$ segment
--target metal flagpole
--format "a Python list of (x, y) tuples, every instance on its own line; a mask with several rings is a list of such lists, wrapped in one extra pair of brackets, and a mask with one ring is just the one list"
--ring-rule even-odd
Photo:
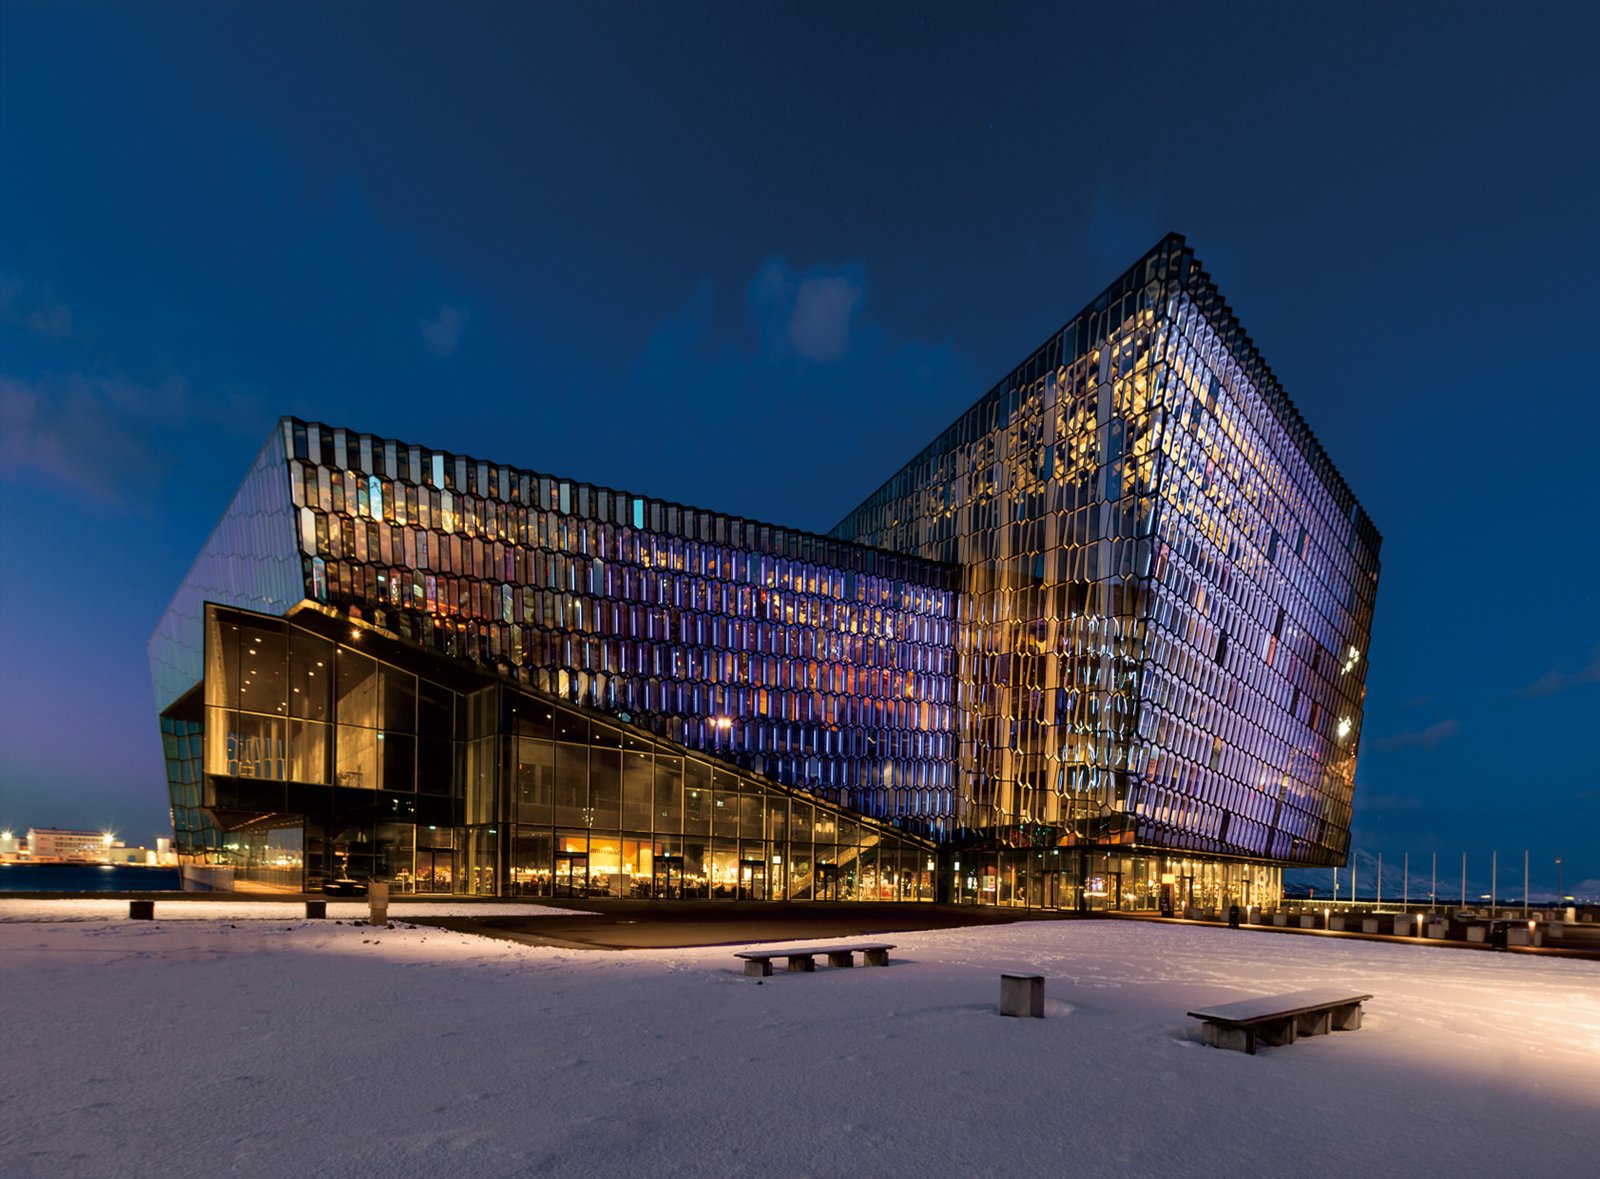
[(1437, 852), (1432, 853), (1432, 876), (1430, 892), (1430, 913), (1434, 912), (1436, 908), (1437, 894)]
[(1377, 857), (1377, 882), (1375, 908), (1381, 909), (1382, 897), (1382, 867), (1383, 861), (1382, 852), (1380, 851)]
[(1403, 869), (1403, 908), (1409, 911), (1409, 852), (1404, 852)]
[(1463, 851), (1462, 858), (1462, 879), (1460, 897), (1460, 907), (1466, 909), (1466, 885), (1467, 863), (1467, 853)]
[(1529, 850), (1525, 848), (1525, 868), (1524, 891), (1524, 904), (1523, 919), (1526, 920), (1529, 914)]

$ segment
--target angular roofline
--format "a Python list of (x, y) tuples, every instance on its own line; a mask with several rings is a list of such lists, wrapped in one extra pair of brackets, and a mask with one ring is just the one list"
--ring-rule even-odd
[(1376, 556), (1381, 546), (1381, 535), (1361, 502), (1295, 404), (1206, 269), (1181, 234), (1170, 232), (1145, 257), (1170, 247), (1184, 259), (1183, 271), (1175, 280), (1196, 302), (1196, 307), (1217, 332), (1269, 404), (1269, 409), (1284, 422), (1291, 438), (1319, 476), (1336, 496), (1359, 512), (1366, 538)]
[[(280, 418), (253, 454), (244, 474), (236, 485), (186, 570), (184, 575), (148, 634), (145, 645), (147, 651), (159, 636), (165, 622), (173, 607), (183, 595), (185, 588), (201, 563), (208, 555), (220, 531), (228, 520), (230, 511), (266, 453), (274, 444), (282, 440), (282, 424), (288, 418)], [(285, 465), (284, 503), (289, 504), (290, 498)]]
[[(509, 471), (515, 475), (566, 483), (615, 496), (620, 495), (677, 509), (681, 512), (702, 513), (745, 526), (791, 535), (796, 538), (840, 547), (870, 558), (908, 563), (946, 579), (930, 588), (952, 591), (959, 590), (959, 571), (955, 566), (933, 559), (862, 544), (822, 533), (675, 501), (660, 497), (537, 470), (531, 468), (406, 441), (366, 432), (367, 437), (409, 448), (414, 446), (428, 453), (445, 455), (471, 463), (483, 463)], [(364, 432), (285, 415), (274, 428), (280, 430), (285, 426), (314, 426), (323, 431), (344, 430), (349, 437), (360, 438)], [(762, 551), (789, 559), (802, 559), (769, 547), (765, 550), (746, 545), (740, 546), (743, 551)], [(868, 576), (888, 576), (882, 570), (854, 570)], [(286, 447), (289, 461), (295, 461), (292, 443)], [(656, 531), (647, 526), (644, 531)]]
[[(832, 527), (830, 535), (834, 534), (854, 515), (886, 492), (903, 471), (927, 456), (942, 449), (942, 442), (970, 415), (1011, 388), (1018, 373), (1062, 335), (1066, 328), (1085, 316), (1104, 307), (1113, 291), (1119, 291), (1169, 243), (1175, 243), (1181, 247), (1184, 239), (1180, 233), (1169, 232), (1051, 333), (1038, 345), (1029, 351), (1021, 362), (1010, 367), (1002, 378), (993, 384), (973, 402), (962, 410), (925, 445), (909, 457)], [(1150, 276), (1135, 286), (1148, 284)]]
[(1193, 298), (1199, 311), (1219, 334), (1267, 400), (1271, 412), (1278, 417), (1301, 453), (1338, 499), (1353, 506), (1359, 514), (1358, 530), (1364, 533), (1376, 555), (1381, 545), (1381, 536), (1370, 517), (1255, 345), (1181, 233), (1171, 230), (1042, 341), (925, 445), (899, 466), (833, 526), (835, 534), (855, 513), (878, 500), (906, 468), (941, 449), (946, 437), (972, 413), (1010, 390), (1021, 370), (1059, 339), (1069, 326), (1109, 304), (1113, 295), (1119, 296), (1163, 277), (1151, 271), (1151, 264), (1158, 259), (1169, 272), (1167, 277)]

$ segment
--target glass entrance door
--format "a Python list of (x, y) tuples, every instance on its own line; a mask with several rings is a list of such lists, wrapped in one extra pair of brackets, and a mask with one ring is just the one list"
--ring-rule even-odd
[(839, 899), (839, 882), (840, 870), (838, 865), (829, 863), (817, 863), (815, 870), (816, 884), (815, 899), (822, 901), (830, 901)]
[(587, 895), (588, 879), (588, 853), (578, 853), (557, 851), (554, 862), (554, 895), (560, 897), (579, 897)]
[(452, 893), (455, 875), (454, 849), (419, 847), (416, 851), (416, 892), (421, 893)]
[(682, 898), (683, 856), (658, 854), (653, 857), (652, 874), (652, 896), (656, 898)]
[(1061, 872), (1053, 867), (1047, 867), (1040, 872), (1040, 907), (1047, 909), (1057, 909), (1064, 906), (1066, 894), (1061, 885)]
[(764, 859), (741, 859), (739, 866), (739, 877), (738, 900), (767, 900), (767, 886), (768, 882), (767, 865)]

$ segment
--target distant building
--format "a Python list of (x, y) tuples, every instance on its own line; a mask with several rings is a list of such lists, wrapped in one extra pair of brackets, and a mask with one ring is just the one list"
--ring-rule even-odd
[(242, 880), (311, 886), (346, 873), (431, 892), (853, 899), (909, 898), (1085, 910), (1271, 901), (1285, 866), (1344, 863), (1380, 546), (1378, 533), (1182, 239), (1163, 240), (825, 536), (808, 533), (326, 425), (285, 418), (273, 432), (149, 642), (178, 850), (187, 861), (234, 866)]
[(29, 859), (34, 862), (60, 861), (101, 863), (107, 862), (114, 840), (104, 832), (83, 831), (49, 828), (30, 828), (28, 834)]

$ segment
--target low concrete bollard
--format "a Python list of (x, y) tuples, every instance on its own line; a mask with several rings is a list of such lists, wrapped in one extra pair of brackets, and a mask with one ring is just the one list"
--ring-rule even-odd
[(1007, 1016), (1042, 1018), (1044, 1014), (1044, 977), (1039, 975), (1023, 975), (1001, 974), (1000, 1015)]
[(1466, 928), (1466, 937), (1469, 942), (1482, 943), (1486, 941), (1486, 930), (1484, 926), (1478, 925), (1473, 925)]
[(1546, 928), (1546, 937), (1553, 939), (1562, 939), (1564, 936), (1564, 924), (1558, 920), (1549, 924)]
[(1371, 934), (1375, 934), (1379, 932), (1379, 920), (1376, 918), (1364, 918), (1362, 921), (1362, 931)]
[(1311, 929), (1316, 928), (1317, 923), (1317, 919), (1314, 915), (1304, 914), (1299, 917), (1299, 924), (1301, 928)]
[(1275, 912), (1273, 915), (1273, 925), (1277, 927), (1286, 927), (1288, 924), (1288, 915), (1284, 913), (1279, 913)]
[(369, 925), (383, 925), (388, 923), (387, 912), (389, 897), (389, 885), (385, 882), (370, 882), (368, 888), (369, 914)]
[(1328, 923), (1328, 929), (1336, 931), (1344, 931), (1346, 928), (1346, 918), (1342, 916), (1330, 916)]
[(154, 900), (130, 900), (129, 918), (133, 920), (154, 920)]
[(327, 919), (327, 902), (323, 900), (307, 900), (305, 904), (305, 915), (307, 919)]
[(1428, 923), (1427, 927), (1426, 936), (1432, 939), (1445, 939), (1448, 935), (1448, 923), (1445, 921), (1433, 921)]

